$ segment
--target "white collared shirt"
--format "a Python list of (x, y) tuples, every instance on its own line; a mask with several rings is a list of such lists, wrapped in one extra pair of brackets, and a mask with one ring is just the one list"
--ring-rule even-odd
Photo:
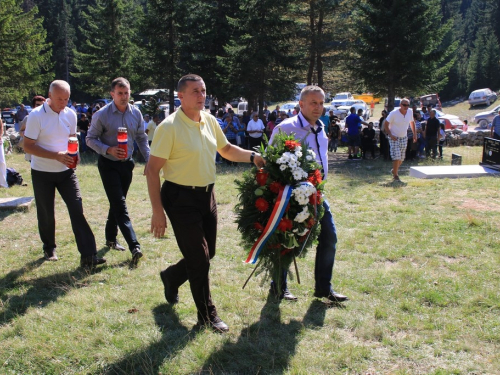
[[(55, 152), (67, 151), (69, 136), (76, 133), (77, 119), (76, 113), (66, 106), (59, 114), (53, 111), (47, 102), (33, 110), (28, 117), (25, 133), (25, 137), (36, 141), (37, 145), (47, 150)], [(31, 168), (38, 171), (49, 172), (61, 172), (67, 170), (67, 166), (56, 160), (31, 155)]]

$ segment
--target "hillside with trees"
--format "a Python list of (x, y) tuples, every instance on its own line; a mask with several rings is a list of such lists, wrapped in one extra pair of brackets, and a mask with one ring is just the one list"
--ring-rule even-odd
[(206, 81), (208, 92), (223, 101), (242, 96), (256, 104), (263, 101), (282, 100), (293, 96), (296, 82), (318, 84), (328, 91), (372, 91), (387, 95), (416, 95), (438, 90), (444, 99), (468, 95), (471, 90), (486, 87), (500, 89), (500, 22), (500, 5), (498, 0), (417, 0), (410, 3), (400, 0), (273, 0), (215, 0), (210, 2), (195, 0), (188, 2), (172, 0), (3, 0), (0, 15), (0, 68), (3, 74), (0, 80), (0, 101), (5, 105), (20, 101), (35, 93), (44, 93), (46, 85), (54, 78), (67, 80), (72, 86), (72, 98), (84, 101), (106, 94), (112, 78), (119, 75), (129, 77), (134, 92), (153, 87), (172, 89), (181, 75), (190, 72), (200, 73)]

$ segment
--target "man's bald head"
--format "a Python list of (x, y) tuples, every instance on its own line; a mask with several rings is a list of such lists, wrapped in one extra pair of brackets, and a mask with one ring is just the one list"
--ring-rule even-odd
[(52, 93), (56, 90), (61, 90), (63, 91), (70, 92), (70, 86), (66, 81), (62, 80), (54, 80), (50, 85), (49, 89), (49, 93)]

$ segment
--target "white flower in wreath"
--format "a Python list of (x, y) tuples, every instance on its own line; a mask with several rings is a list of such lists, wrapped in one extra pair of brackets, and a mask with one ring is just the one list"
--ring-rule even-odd
[(313, 157), (311, 155), (307, 155), (306, 158), (306, 160), (311, 161), (313, 160)]
[(301, 156), (303, 155), (301, 151), (296, 151), (295, 154), (297, 158), (303, 157)]
[(304, 230), (297, 234), (300, 236), (303, 236), (308, 233), (309, 229), (310, 228), (304, 228)]
[(287, 167), (285, 164), (281, 164), (280, 166), (280, 170), (283, 171), (284, 171), (288, 168)]
[(295, 168), (297, 169), (294, 169), (292, 173), (295, 180), (299, 181), (301, 180), (303, 175), (300, 169), (299, 168)]
[(316, 157), (316, 155), (314, 151), (310, 149), (308, 149), (308, 153), (311, 157), (315, 159)]
[(302, 211), (298, 213), (294, 219), (294, 221), (301, 223), (308, 219), (310, 215), (307, 206), (304, 206)]

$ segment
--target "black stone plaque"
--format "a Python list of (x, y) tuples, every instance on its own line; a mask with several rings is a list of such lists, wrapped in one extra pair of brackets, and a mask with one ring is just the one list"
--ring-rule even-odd
[(482, 161), (480, 165), (493, 169), (500, 171), (500, 140), (485, 137), (487, 138), (484, 138), (483, 155)]

